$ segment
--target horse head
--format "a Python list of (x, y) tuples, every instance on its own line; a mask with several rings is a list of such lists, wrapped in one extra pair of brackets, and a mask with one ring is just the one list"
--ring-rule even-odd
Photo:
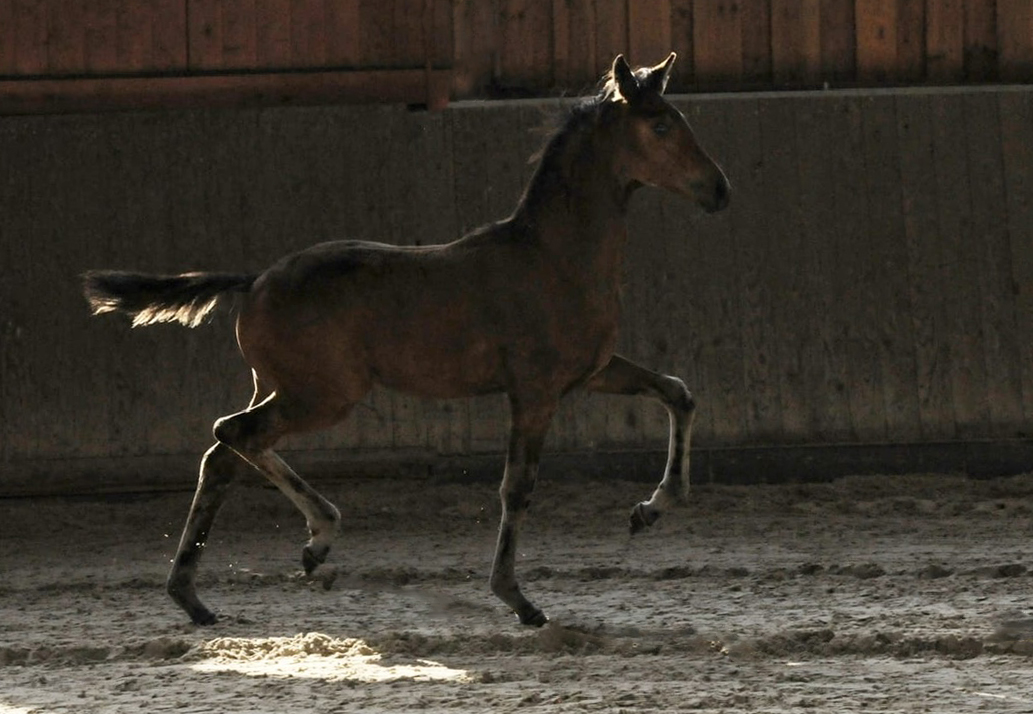
[(617, 170), (627, 185), (642, 184), (664, 188), (693, 199), (709, 212), (720, 211), (728, 205), (730, 184), (723, 171), (699, 145), (688, 122), (682, 113), (663, 97), (676, 55), (672, 52), (666, 60), (655, 66), (632, 70), (623, 55), (618, 55), (613, 63), (608, 82), (610, 99), (620, 108), (619, 131), (624, 139), (616, 153)]

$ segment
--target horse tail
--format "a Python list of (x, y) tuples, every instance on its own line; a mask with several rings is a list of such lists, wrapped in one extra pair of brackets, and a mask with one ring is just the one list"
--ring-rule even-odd
[(153, 275), (116, 271), (90, 271), (82, 275), (84, 293), (94, 315), (110, 312), (117, 312), (133, 316), (133, 327), (163, 322), (178, 322), (187, 327), (197, 327), (227, 293), (248, 291), (258, 276), (253, 274), (240, 274), (196, 272), (177, 275)]

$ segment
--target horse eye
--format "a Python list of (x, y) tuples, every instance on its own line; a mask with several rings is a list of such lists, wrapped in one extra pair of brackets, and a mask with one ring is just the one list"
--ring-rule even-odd
[(660, 136), (664, 136), (670, 130), (670, 126), (667, 122), (663, 121), (657, 121), (653, 126), (653, 130), (656, 135)]

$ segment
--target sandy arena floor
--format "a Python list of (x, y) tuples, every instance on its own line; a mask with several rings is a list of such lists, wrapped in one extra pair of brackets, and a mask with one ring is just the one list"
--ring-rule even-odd
[(330, 557), (342, 573), (330, 591), (297, 577), (304, 522), (278, 493), (253, 482), (240, 487), (218, 521), (201, 570), (200, 596), (224, 618), (212, 628), (194, 628), (164, 594), (163, 580), (191, 497), (185, 493), (99, 499), (21, 499), (0, 502), (0, 713), (95, 712), (553, 712), (1033, 712), (1033, 476), (979, 482), (945, 475), (846, 478), (829, 484), (695, 488), (692, 507), (632, 540), (626, 533), (627, 510), (651, 490), (644, 483), (543, 480), (524, 533), (519, 564), (525, 591), (553, 620), (542, 630), (523, 629), (487, 591), (498, 510), (495, 485), (451, 482), (360, 480), (326, 490), (345, 515), (343, 534)]

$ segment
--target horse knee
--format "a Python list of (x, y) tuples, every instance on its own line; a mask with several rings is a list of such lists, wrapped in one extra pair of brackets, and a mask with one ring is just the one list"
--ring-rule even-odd
[(500, 499), (506, 514), (515, 515), (522, 513), (530, 507), (532, 494), (534, 488), (534, 484), (520, 484), (511, 488), (505, 488), (500, 489)]
[(696, 408), (696, 403), (694, 397), (683, 380), (679, 378), (671, 376), (666, 376), (665, 381), (664, 390), (666, 395), (666, 399), (671, 408), (678, 412), (688, 415), (693, 414)]
[(243, 414), (237, 414), (226, 417), (223, 417), (216, 420), (213, 426), (213, 435), (219, 443), (232, 448), (241, 445), (244, 440), (244, 430), (241, 423)]
[(213, 435), (217, 441), (238, 453), (245, 453), (271, 448), (275, 438), (264, 425), (261, 412), (246, 411), (217, 419), (213, 426)]

